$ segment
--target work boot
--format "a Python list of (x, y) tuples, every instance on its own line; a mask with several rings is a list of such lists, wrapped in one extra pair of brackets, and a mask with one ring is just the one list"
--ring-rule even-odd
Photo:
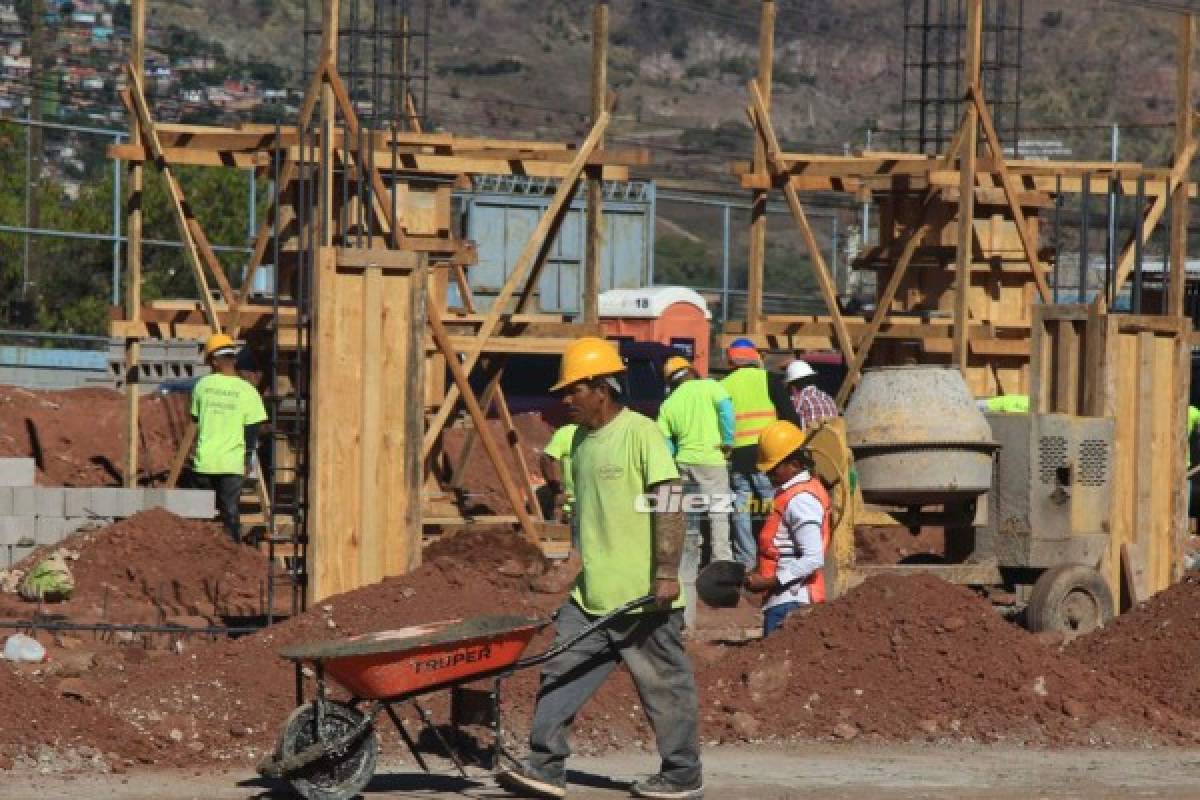
[(505, 769), (496, 773), (495, 777), (496, 783), (509, 792), (519, 797), (548, 798), (555, 800), (566, 797), (566, 790), (565, 781), (560, 780), (556, 781), (539, 773), (529, 766), (524, 764)]
[(631, 787), (631, 794), (635, 797), (651, 800), (699, 800), (704, 797), (704, 791), (702, 779), (698, 779), (693, 783), (687, 785), (674, 782), (660, 773), (636, 782)]

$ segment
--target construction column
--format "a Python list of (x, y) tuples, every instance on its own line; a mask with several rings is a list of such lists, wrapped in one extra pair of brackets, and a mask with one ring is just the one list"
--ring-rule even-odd
[(980, 78), (982, 46), (983, 0), (969, 0), (967, 28), (967, 44), (965, 68), (965, 77), (968, 87), (959, 157), (960, 182), (959, 215), (955, 287), (954, 324), (952, 344), (952, 360), (966, 376), (968, 362), (968, 352), (970, 273), (973, 260), (974, 189), (977, 156), (978, 114), (972, 98), (980, 91)]
[[(134, 323), (140, 319), (141, 295), (141, 242), (143, 224), (142, 211), (144, 174), (143, 160), (130, 161), (130, 177), (127, 203), (126, 296), (126, 318)], [(125, 349), (127, 412), (127, 450), (125, 462), (124, 481), (126, 487), (133, 488), (137, 486), (139, 443), (139, 374), (140, 342), (136, 339), (127, 339)], [(131, 39), (129, 61), (138, 76), (142, 76), (144, 68), (145, 0), (131, 0)], [(130, 144), (138, 148), (143, 143), (137, 115), (130, 114)]]
[[(755, 189), (753, 193), (748, 261), (746, 322), (746, 332), (753, 334), (759, 331), (761, 324), (766, 246), (767, 205), (770, 189)], [(766, 114), (770, 111), (772, 88), (773, 44), (776, 9), (775, 0), (763, 0), (761, 11), (759, 54), (757, 82), (762, 95)], [(765, 145), (760, 137), (756, 136), (753, 159), (753, 173), (759, 176), (767, 174)]]

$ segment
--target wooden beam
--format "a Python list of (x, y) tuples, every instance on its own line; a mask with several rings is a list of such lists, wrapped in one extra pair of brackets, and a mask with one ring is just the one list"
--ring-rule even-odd
[[(602, 177), (599, 170), (589, 168), (587, 186), (583, 302), (583, 318), (586, 324), (598, 323), (598, 297), (600, 290), (601, 253), (603, 218), (603, 186)], [(593, 15), (591, 93), (593, 124), (606, 109), (608, 39), (609, 31), (609, 7), (606, 0), (601, 0), (595, 4)], [(598, 145), (603, 146), (603, 138)]]
[(443, 355), (455, 385), (477, 430), (477, 434), (496, 472), (506, 496), (513, 508), (525, 537), (535, 545), (540, 539), (538, 527), (525, 506), (525, 502), (513, 480), (508, 467), (488, 425), (487, 417), (483, 412), (469, 383), (464, 365), (459, 363), (458, 355), (451, 344), (435, 304), (430, 303), (427, 308), (428, 321), (435, 341)]
[[(125, 309), (129, 320), (138, 321), (141, 310), (142, 254), (144, 171), (143, 164), (130, 164), (129, 173), (129, 189), (126, 201), (126, 224), (127, 228)], [(136, 488), (139, 467), (140, 419), (140, 342), (127, 340), (125, 348), (126, 382), (126, 451), (124, 475), (124, 485), (128, 488)], [(145, 17), (145, 0), (131, 0), (130, 13), (130, 62), (140, 74), (144, 63)], [(136, 115), (130, 115), (130, 142), (136, 146), (141, 144), (141, 128)]]
[(1038, 246), (1030, 230), (1019, 200), (1019, 193), (1006, 164), (1002, 146), (990, 113), (981, 91), (976, 85), (968, 86), (968, 93), (978, 115), (990, 151), (995, 164), (995, 173), (1001, 181), (1011, 214), (1037, 287), (1042, 304), (1051, 302), (1051, 293), (1043, 272), (1041, 260), (1038, 256)]
[[(766, 246), (768, 190), (755, 190), (752, 197), (750, 233), (749, 237), (746, 322), (748, 333), (757, 332), (762, 312)], [(756, 84), (763, 97), (763, 104), (769, 119), (772, 88), (773, 54), (776, 11), (775, 0), (762, 0), (759, 35), (759, 55)], [(755, 172), (766, 171), (767, 153), (761, 136), (755, 136), (753, 162)]]
[[(603, 111), (580, 148), (567, 176), (560, 183), (545, 212), (527, 241), (508, 278), (495, 299), (477, 334), (477, 344), (463, 354), (462, 368), (469, 374), (477, 360), (487, 339), (493, 335), (515, 291), (522, 283), (546, 241), (557, 233), (561, 215), (574, 195), (587, 159), (609, 124), (610, 114)], [(454, 410), (458, 400), (458, 389), (452, 386), (448, 391), (445, 403), (432, 419), (426, 433), (423, 448), (423, 457), (427, 459), (448, 418)]]
[[(784, 193), (791, 213), (809, 252), (812, 269), (833, 322), (839, 345), (847, 362), (855, 359), (855, 349), (838, 305), (835, 285), (795, 188), (788, 182), (784, 187)], [(779, 143), (763, 96), (756, 82), (752, 80), (748, 86), (752, 101), (751, 116), (755, 128), (763, 139), (762, 143), (769, 163), (773, 163), (776, 155), (780, 152)]]
[[(1194, 117), (1192, 107), (1193, 65), (1195, 30), (1195, 14), (1183, 14), (1178, 21), (1176, 96), (1176, 117), (1174, 151), (1177, 166), (1183, 168), (1182, 177), (1186, 182), (1191, 160), (1181, 163), (1193, 139)], [(1189, 208), (1186, 191), (1180, 185), (1173, 193), (1171, 209), (1170, 271), (1168, 293), (1168, 313), (1180, 318), (1184, 315)]]
[[(965, 374), (968, 364), (968, 335), (970, 279), (970, 265), (973, 258), (974, 191), (976, 170), (978, 124), (977, 110), (968, 95), (961, 139), (961, 174), (955, 286), (954, 316), (955, 328), (952, 360)], [(982, 49), (983, 0), (968, 0), (967, 35), (965, 74), (968, 91), (979, 86)]]

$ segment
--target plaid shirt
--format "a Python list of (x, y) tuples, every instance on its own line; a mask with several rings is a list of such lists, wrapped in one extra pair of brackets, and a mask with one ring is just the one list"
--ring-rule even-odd
[(823, 420), (838, 417), (840, 413), (835, 401), (831, 396), (815, 386), (810, 385), (797, 392), (793, 390), (791, 397), (793, 406), (800, 420), (803, 430)]

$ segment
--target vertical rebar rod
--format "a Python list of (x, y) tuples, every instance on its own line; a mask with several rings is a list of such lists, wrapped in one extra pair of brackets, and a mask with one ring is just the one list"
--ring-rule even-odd
[(1062, 212), (1064, 204), (1064, 197), (1062, 189), (1062, 174), (1057, 174), (1055, 181), (1055, 201), (1053, 219), (1053, 240), (1055, 255), (1053, 275), (1053, 301), (1057, 304), (1060, 300), (1061, 272), (1062, 240)]
[(922, 32), (920, 74), (920, 102), (919, 107), (920, 121), (919, 125), (920, 149), (926, 153), (929, 145), (927, 130), (928, 78), (929, 66), (928, 56), (930, 0), (923, 0)]
[[(121, 225), (122, 195), (121, 162), (115, 157), (112, 161), (113, 169), (112, 226), (113, 241), (112, 246), (112, 306), (120, 306), (121, 260)], [(118, 134), (113, 137), (114, 145), (119, 145), (124, 135)]]
[(731, 223), (731, 206), (727, 203), (722, 205), (722, 321), (727, 322), (729, 318), (730, 286), (730, 245)]
[(946, 58), (946, 29), (948, 9), (948, 0), (939, 0), (937, 28), (936, 51), (937, 55), (935, 121), (935, 131), (934, 152), (939, 152), (945, 137), (944, 122)]
[(900, 148), (904, 150), (910, 137), (908, 125), (908, 108), (910, 100), (908, 93), (908, 76), (910, 59), (909, 44), (909, 36), (911, 21), (911, 12), (912, 0), (904, 0), (904, 24), (902, 36), (901, 89), (901, 114), (900, 131), (901, 137)]
[(1014, 99), (1012, 129), (1012, 143), (1014, 159), (1020, 159), (1020, 115), (1022, 91), (1024, 12), (1025, 0), (1017, 0), (1017, 9), (1018, 19), (1016, 35), (1016, 56), (1014, 82)]
[(282, 211), (280, 179), (281, 125), (277, 118), (275, 129), (275, 145), (272, 155), (272, 205), (276, 210), (272, 224), (272, 252), (273, 266), (272, 293), (273, 331), (270, 363), (268, 367), (268, 391), (271, 398), (272, 412), (271, 461), (266, 476), (268, 484), (270, 501), (264, 510), (267, 520), (268, 567), (266, 601), (266, 620), (269, 627), (274, 620), (275, 569), (278, 491), (278, 467), (280, 463), (280, 446), (278, 430), (282, 425), (279, 389), (281, 384), (279, 372), (280, 292), (280, 230), (279, 221)]

